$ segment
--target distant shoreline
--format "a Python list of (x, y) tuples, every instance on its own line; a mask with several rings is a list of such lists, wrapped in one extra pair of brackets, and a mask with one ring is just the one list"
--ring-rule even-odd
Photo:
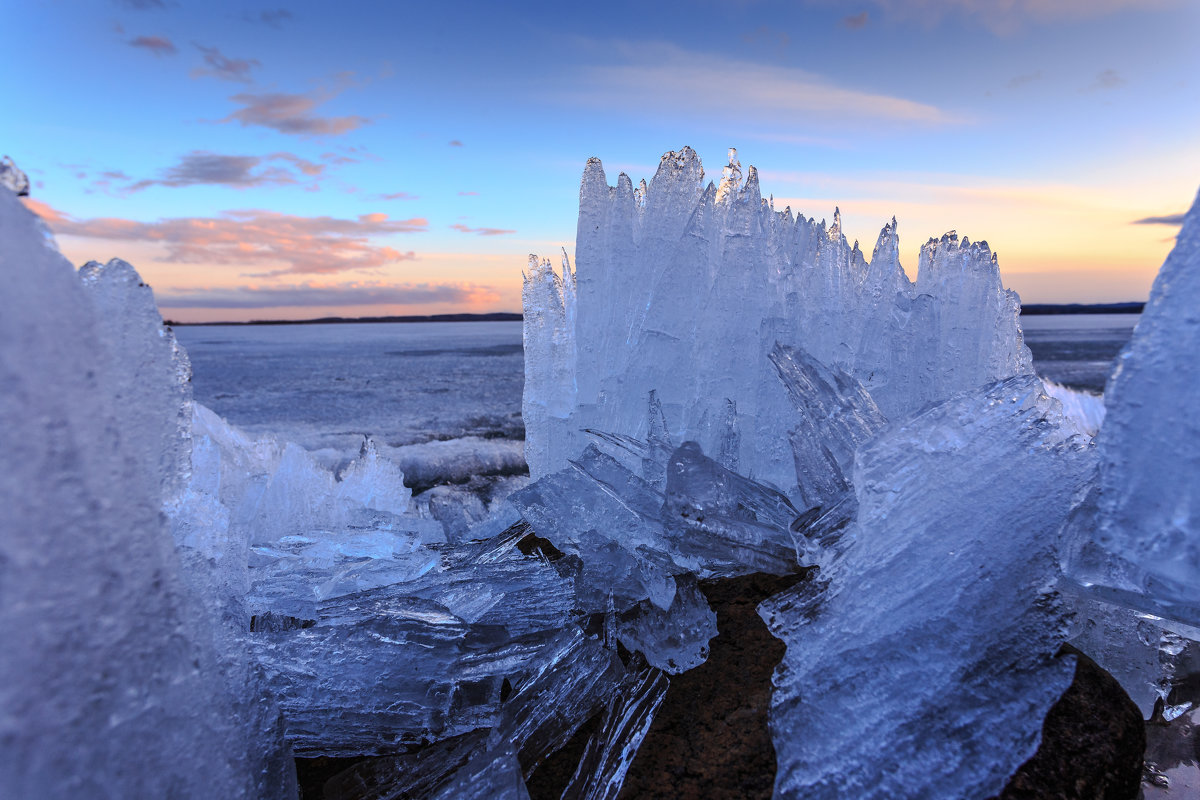
[(1082, 314), (1142, 314), (1145, 302), (1122, 302), (1120, 303), (1094, 304), (1032, 304), (1022, 305), (1021, 315)]
[(168, 319), (163, 321), (171, 327), (194, 326), (247, 326), (270, 325), (299, 325), (361, 323), (397, 323), (522, 321), (523, 315), (519, 313), (505, 312), (482, 314), (446, 314), (423, 316), (382, 316), (347, 318), (341, 317), (327, 317), (315, 319), (295, 320), (269, 320), (198, 322), (180, 322)]
[[(495, 312), (486, 314), (446, 314), (423, 316), (380, 316), (348, 318), (344, 317), (330, 317), (302, 320), (268, 320), (201, 322), (181, 322), (168, 319), (164, 322), (171, 327), (194, 326), (236, 326), (386, 323), (457, 322), (523, 321), (522, 313), (506, 312)], [(1123, 302), (1100, 304), (1027, 304), (1022, 307), (1021, 314), (1030, 316), (1060, 314), (1142, 314), (1145, 302)]]

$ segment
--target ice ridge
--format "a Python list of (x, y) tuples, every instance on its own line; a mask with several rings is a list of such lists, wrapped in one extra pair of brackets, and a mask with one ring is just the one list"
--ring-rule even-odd
[(830, 225), (774, 208), (761, 197), (757, 169), (749, 167), (744, 185), (735, 151), (719, 186), (702, 184), (704, 171), (694, 150), (665, 153), (654, 178), (642, 192), (623, 173), (612, 188), (598, 159), (589, 160), (581, 183), (575, 269), (564, 259), (560, 274), (545, 261), (533, 260), (525, 278), (526, 452), (534, 478), (562, 468), (586, 443), (584, 428), (644, 439), (645, 407), (650, 391), (656, 392), (673, 441), (696, 441), (706, 453), (721, 453), (726, 406), (736, 405), (736, 460), (742, 472), (788, 493), (798, 484), (786, 432), (796, 421), (768, 358), (774, 343), (802, 347), (815, 358), (862, 381), (884, 415), (894, 419), (979, 384), (1032, 371), (1018, 324), (1019, 298), (1001, 285), (996, 258), (987, 245), (949, 233), (922, 246), (916, 283), (909, 281), (899, 261), (895, 220), (883, 226), (869, 261), (842, 233), (840, 210)]

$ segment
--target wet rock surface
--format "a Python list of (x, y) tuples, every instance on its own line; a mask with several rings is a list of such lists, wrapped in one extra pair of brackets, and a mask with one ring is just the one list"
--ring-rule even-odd
[(771, 798), (777, 762), (768, 727), (772, 672), (784, 655), (784, 645), (770, 634), (755, 609), (760, 601), (802, 580), (804, 575), (775, 576), (755, 574), (743, 577), (702, 581), (700, 587), (717, 616), (718, 636), (712, 640), (710, 657), (702, 666), (671, 679), (670, 689), (626, 778), (620, 798)]
[(1131, 800), (1138, 797), (1146, 739), (1144, 723), (1137, 707), (1115, 679), (1089, 658), (1066, 645), (1062, 654), (1076, 655), (1077, 665), (1073, 683), (1047, 715), (1040, 746), (1034, 757), (1022, 765), (996, 800)]

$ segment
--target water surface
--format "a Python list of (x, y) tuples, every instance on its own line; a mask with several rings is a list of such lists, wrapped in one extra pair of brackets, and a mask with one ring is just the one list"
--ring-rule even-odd
[(392, 446), (470, 435), (522, 438), (520, 412), (523, 381), (522, 322), (446, 322), (244, 326), (180, 326), (174, 331), (192, 359), (194, 398), (252, 434), (274, 433), (309, 448), (356, 449), (363, 436), (371, 435)]

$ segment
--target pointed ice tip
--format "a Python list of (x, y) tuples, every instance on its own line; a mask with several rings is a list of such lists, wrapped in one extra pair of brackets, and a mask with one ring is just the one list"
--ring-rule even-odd
[(18, 168), (10, 157), (6, 155), (0, 158), (0, 185), (12, 191), (19, 197), (29, 196), (30, 190), (30, 183), (27, 176)]

